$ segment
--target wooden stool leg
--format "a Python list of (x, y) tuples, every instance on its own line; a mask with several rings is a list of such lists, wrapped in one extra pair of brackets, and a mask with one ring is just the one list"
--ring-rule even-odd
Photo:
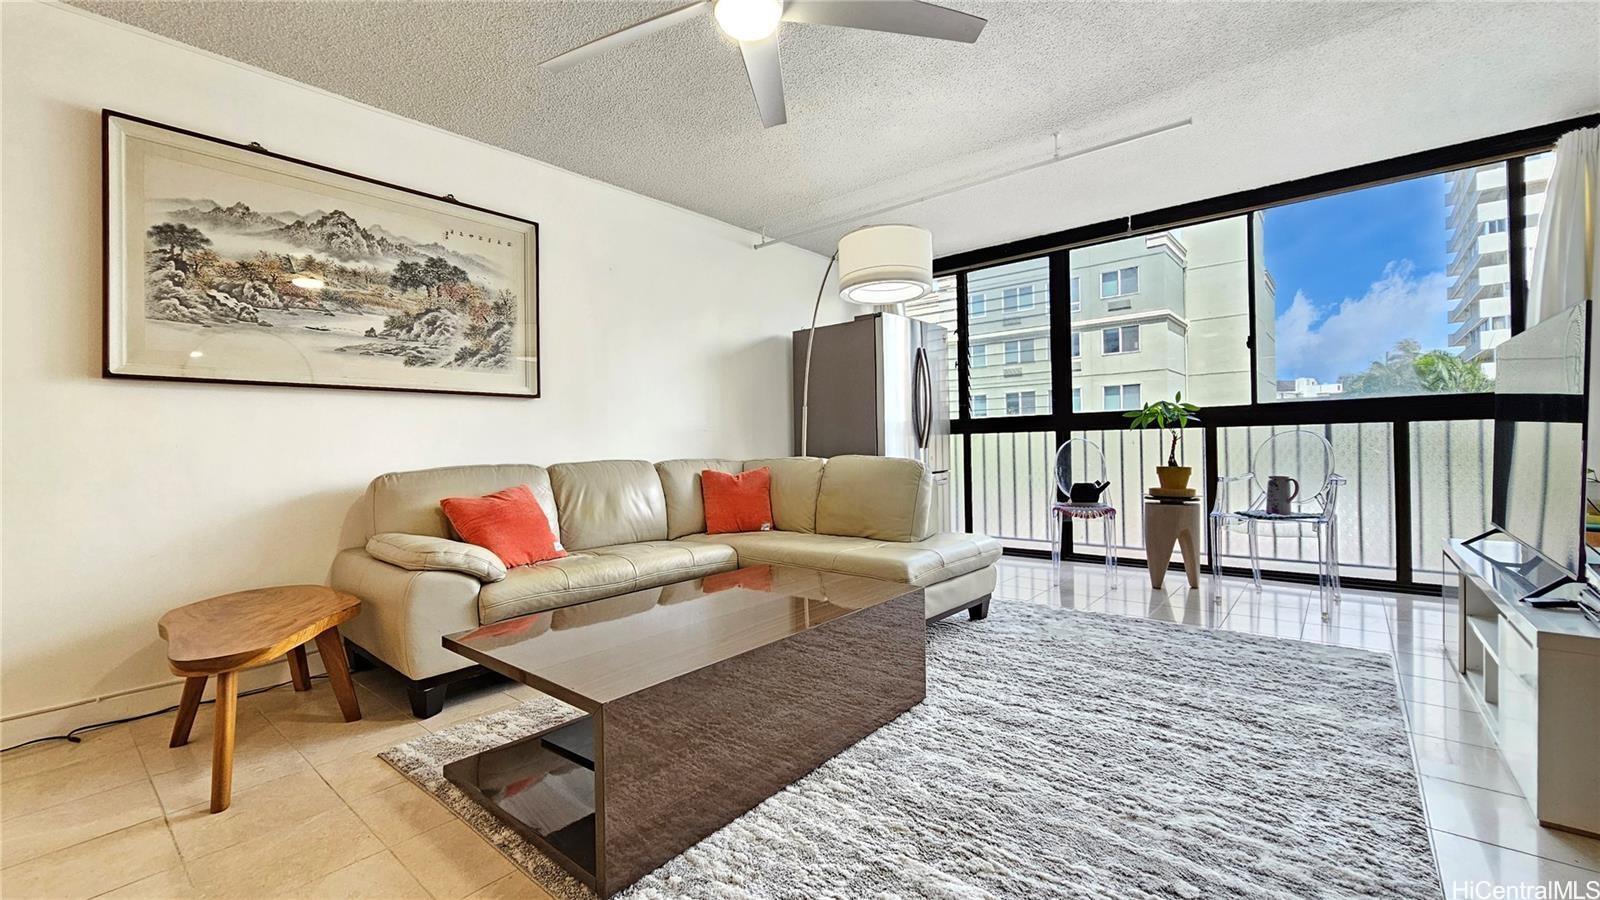
[(1191, 589), (1197, 589), (1199, 585), (1200, 558), (1196, 533), (1194, 529), (1186, 526), (1179, 532), (1177, 540), (1182, 553), (1188, 582)]
[(1152, 588), (1161, 589), (1178, 535), (1178, 527), (1169, 510), (1151, 509), (1152, 504), (1146, 506), (1145, 517), (1145, 530), (1147, 562)]
[(311, 679), (304, 645), (294, 647), (290, 650), (287, 657), (294, 690), (298, 693), (311, 690)]
[(360, 720), (361, 714), (341, 636), (336, 626), (329, 628), (316, 636), (316, 641), (322, 661), (345, 721), (350, 722)]
[(237, 697), (237, 672), (230, 671), (217, 674), (210, 812), (217, 813), (226, 810), (231, 802), (231, 781), (234, 746)]
[(188, 676), (185, 680), (178, 710), (169, 746), (174, 748), (187, 745), (207, 680), (207, 676)]

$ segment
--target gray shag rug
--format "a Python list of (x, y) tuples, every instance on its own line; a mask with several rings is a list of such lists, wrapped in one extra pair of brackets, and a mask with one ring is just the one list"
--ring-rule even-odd
[[(948, 621), (927, 629), (927, 700), (630, 887), (626, 898), (986, 898), (1019, 897), (1178, 898), (1441, 897), (1390, 658), (1383, 654), (1106, 615), (997, 603), (986, 622)], [(531, 702), (389, 749), (381, 757), (448, 806), (556, 897), (587, 898), (590, 892), (441, 777), (443, 764), (575, 717), (578, 710), (551, 699)]]

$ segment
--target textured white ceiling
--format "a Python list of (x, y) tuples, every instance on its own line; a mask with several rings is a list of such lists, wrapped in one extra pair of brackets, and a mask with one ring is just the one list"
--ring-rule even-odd
[[(97, 13), (404, 115), (767, 234), (786, 236), (821, 223), (838, 223), (794, 236), (794, 242), (826, 254), (842, 231), (869, 220), (914, 222), (932, 228), (942, 255), (1600, 110), (1600, 3), (1122, 2), (948, 2), (990, 21), (976, 46), (816, 26), (785, 25), (780, 37), (790, 123), (762, 129), (736, 48), (706, 16), (564, 73), (544, 72), (537, 61), (681, 2), (111, 2), (72, 0)], [(1065, 152), (1185, 118), (1193, 125), (873, 217), (875, 209), (1048, 157), (1056, 131)]]

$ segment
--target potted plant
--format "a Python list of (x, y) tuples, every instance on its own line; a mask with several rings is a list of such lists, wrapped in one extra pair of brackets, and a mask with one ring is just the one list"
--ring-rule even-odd
[(1186, 492), (1192, 472), (1192, 467), (1177, 465), (1176, 452), (1182, 429), (1191, 423), (1199, 423), (1198, 406), (1183, 402), (1179, 391), (1172, 401), (1160, 400), (1144, 404), (1141, 409), (1125, 412), (1125, 417), (1131, 420), (1129, 428), (1158, 428), (1167, 430), (1172, 434), (1167, 465), (1157, 467), (1156, 472), (1162, 491), (1172, 493)]

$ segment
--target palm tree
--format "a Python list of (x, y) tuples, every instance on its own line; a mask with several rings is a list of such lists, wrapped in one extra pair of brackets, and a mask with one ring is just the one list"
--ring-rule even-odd
[(1413, 366), (1423, 387), (1430, 392), (1464, 393), (1492, 391), (1494, 384), (1492, 379), (1485, 375), (1480, 365), (1444, 350), (1435, 350), (1421, 355), (1414, 361)]

